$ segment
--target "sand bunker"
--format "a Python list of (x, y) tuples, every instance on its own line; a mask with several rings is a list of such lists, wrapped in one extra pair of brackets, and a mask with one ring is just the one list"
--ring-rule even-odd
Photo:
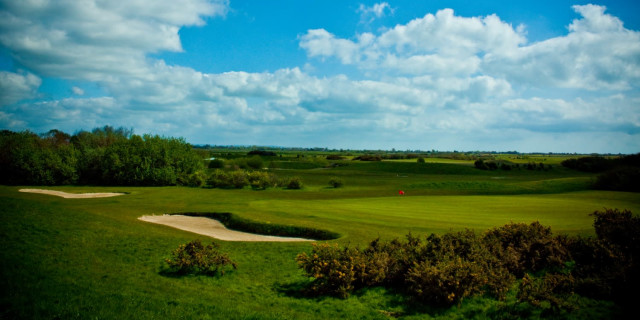
[(203, 217), (194, 217), (179, 215), (165, 215), (157, 216), (143, 216), (137, 219), (144, 221), (164, 225), (183, 230), (215, 238), (220, 240), (231, 241), (285, 242), (310, 241), (314, 240), (299, 238), (261, 235), (236, 231), (228, 229), (221, 223), (214, 219)]
[(110, 197), (123, 195), (126, 193), (82, 193), (80, 194), (68, 193), (60, 191), (40, 189), (20, 189), (19, 192), (35, 193), (51, 195), (57, 196), (65, 198), (72, 198), (76, 199), (81, 198), (97, 198)]

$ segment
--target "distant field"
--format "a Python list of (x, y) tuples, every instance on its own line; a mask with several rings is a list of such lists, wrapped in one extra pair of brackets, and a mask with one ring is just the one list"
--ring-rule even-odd
[[(239, 269), (220, 277), (193, 276), (179, 277), (163, 275), (163, 262), (178, 245), (194, 239), (212, 240), (195, 234), (137, 220), (142, 215), (192, 211), (211, 212), (231, 212), (241, 217), (265, 223), (305, 226), (338, 232), (343, 236), (333, 242), (361, 246), (377, 237), (387, 238), (402, 237), (410, 232), (417, 236), (469, 228), (481, 231), (507, 223), (539, 221), (557, 233), (593, 235), (591, 213), (604, 207), (626, 209), (640, 213), (640, 196), (636, 193), (594, 191), (587, 189), (594, 176), (557, 167), (547, 171), (514, 170), (510, 171), (484, 171), (453, 161), (436, 161), (420, 164), (414, 161), (346, 162), (335, 168), (279, 168), (271, 171), (282, 177), (301, 176), (306, 186), (301, 190), (269, 189), (263, 191), (210, 189), (178, 187), (56, 187), (52, 189), (69, 192), (127, 192), (124, 196), (94, 199), (65, 199), (46, 195), (18, 193), (18, 186), (0, 186), (0, 238), (1, 284), (5, 292), (0, 301), (0, 318), (116, 318), (149, 319), (155, 318), (278, 319), (312, 319), (343, 318), (388, 319), (388, 314), (402, 314), (404, 318), (455, 317), (467, 318), (496, 311), (500, 303), (480, 297), (463, 301), (462, 305), (443, 310), (406, 306), (401, 295), (381, 289), (365, 290), (345, 300), (330, 297), (306, 298), (295, 291), (308, 282), (293, 259), (298, 253), (310, 250), (310, 245), (303, 243), (251, 243), (216, 241), (239, 265)], [(577, 319), (610, 312), (611, 304), (591, 301), (571, 315)], [(335, 189), (328, 186), (328, 179), (335, 176), (344, 180), (344, 187)], [(513, 303), (514, 297), (510, 296), (505, 304)], [(397, 195), (399, 190), (406, 191), (404, 196)]]

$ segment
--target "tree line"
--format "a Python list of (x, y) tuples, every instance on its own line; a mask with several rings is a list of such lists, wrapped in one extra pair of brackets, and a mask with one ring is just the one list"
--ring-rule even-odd
[(582, 157), (575, 159), (569, 159), (565, 160), (561, 163), (564, 167), (585, 172), (600, 173), (592, 186), (597, 189), (620, 191), (625, 191), (640, 192), (640, 153), (637, 154), (627, 155), (614, 158), (608, 158), (597, 156)]
[(90, 131), (80, 131), (72, 135), (58, 130), (51, 130), (47, 133), (37, 134), (29, 131), (15, 132), (7, 130), (0, 131), (0, 183), (5, 184), (49, 185), (84, 184), (146, 186), (175, 185), (186, 185), (195, 177), (203, 174), (204, 166), (201, 156), (182, 138), (168, 138), (155, 135), (135, 135), (131, 129), (104, 126)]

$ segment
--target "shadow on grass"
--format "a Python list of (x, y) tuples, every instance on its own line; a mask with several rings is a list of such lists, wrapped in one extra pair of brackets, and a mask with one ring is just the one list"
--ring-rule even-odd
[[(367, 296), (381, 295), (384, 302), (383, 310), (377, 310), (384, 315), (395, 318), (403, 316), (420, 315), (428, 314), (433, 317), (440, 316), (449, 311), (451, 307), (435, 307), (426, 305), (411, 298), (399, 289), (395, 289), (383, 287), (372, 287), (359, 289), (351, 293), (346, 299), (354, 298), (367, 300)], [(328, 294), (321, 294), (313, 291), (311, 288), (313, 280), (302, 280), (288, 283), (276, 283), (274, 287), (275, 291), (288, 297), (299, 299), (306, 299), (316, 301), (321, 301), (327, 299), (340, 299), (340, 297)]]
[(219, 279), (224, 276), (228, 276), (233, 274), (237, 270), (232, 269), (221, 271), (222, 270), (210, 271), (187, 271), (177, 270), (167, 267), (162, 267), (158, 272), (158, 274), (164, 277), (171, 278), (195, 277), (200, 277), (202, 276), (217, 279)]

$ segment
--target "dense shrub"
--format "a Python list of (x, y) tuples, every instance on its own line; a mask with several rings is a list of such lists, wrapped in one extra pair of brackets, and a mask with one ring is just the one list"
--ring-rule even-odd
[(378, 155), (360, 155), (362, 156), (354, 157), (353, 160), (368, 161), (382, 161), (382, 156)]
[(213, 188), (224, 188), (229, 186), (230, 184), (230, 180), (228, 174), (224, 171), (220, 169), (215, 169), (209, 176), (206, 182), (206, 184)]
[(219, 169), (224, 168), (224, 164), (225, 166), (224, 160), (220, 159), (214, 159), (210, 161), (208, 165), (208, 168), (213, 169)]
[[(571, 274), (559, 274), (549, 273), (540, 278), (536, 278), (528, 274), (523, 277), (518, 289), (517, 298), (519, 302), (526, 302), (536, 307), (544, 308), (548, 308), (554, 313), (563, 310), (571, 311), (577, 307), (569, 301), (569, 297), (574, 293), (575, 280)], [(546, 302), (548, 306), (543, 303)]]
[(302, 189), (303, 185), (302, 180), (301, 178), (296, 176), (297, 177), (291, 177), (286, 184), (286, 188), (289, 189)]
[(344, 183), (343, 182), (340, 178), (336, 177), (331, 177), (329, 181), (329, 185), (333, 187), (333, 188), (337, 188), (342, 187)]
[(272, 151), (256, 150), (252, 150), (247, 153), (247, 155), (253, 156), (251, 155), (258, 156), (277, 156), (277, 154), (276, 153)]
[(482, 170), (488, 170), (488, 166), (485, 164), (484, 160), (480, 159), (479, 159), (474, 162), (475, 169), (476, 168)]
[(52, 185), (81, 183), (86, 184), (130, 185), (174, 185), (189, 180), (184, 178), (203, 169), (203, 163), (200, 156), (182, 139), (170, 138), (148, 135), (139, 136), (126, 129), (116, 129), (106, 126), (102, 128), (96, 128), (91, 132), (81, 131), (72, 136), (57, 130), (52, 130), (39, 136), (28, 131), (17, 133), (4, 130), (0, 136), (0, 149), (4, 151), (0, 157), (0, 183), (17, 184)]
[(258, 190), (262, 190), (277, 185), (277, 181), (275, 176), (266, 172), (258, 171), (254, 171), (247, 174), (247, 179), (249, 184), (253, 189)]
[[(484, 292), (485, 290), (496, 297), (502, 299), (515, 279), (504, 264), (490, 247), (493, 243), (486, 241), (484, 237), (479, 237), (471, 230), (447, 233), (441, 236), (433, 234), (428, 237), (423, 253), (423, 258), (434, 263), (438, 263), (450, 261), (458, 258), (471, 263), (481, 271), (477, 278), (473, 283), (480, 287), (484, 286), (486, 288), (479, 288), (473, 292)], [(464, 296), (459, 296), (455, 300), (462, 299)]]
[(299, 265), (305, 272), (309, 276), (314, 278), (311, 289), (314, 293), (321, 294), (329, 294), (344, 298), (348, 296), (355, 288), (356, 278), (361, 277), (366, 265), (359, 251), (352, 248), (340, 248), (336, 245), (314, 243), (311, 254), (301, 253), (296, 258)]
[(275, 175), (264, 171), (247, 171), (239, 169), (238, 170), (228, 171), (217, 169), (212, 172), (206, 180), (206, 185), (212, 188), (236, 188), (240, 189), (250, 185), (254, 190), (263, 190), (270, 187), (276, 187), (282, 184)]
[(344, 160), (345, 158), (345, 157), (338, 155), (327, 155), (326, 158), (328, 160)]
[(261, 157), (257, 155), (254, 156), (246, 160), (246, 163), (249, 168), (259, 170), (257, 169), (262, 169), (263, 165), (263, 162)]
[(230, 185), (227, 187), (232, 187), (238, 189), (244, 188), (244, 187), (248, 185), (249, 182), (247, 178), (247, 174), (245, 171), (241, 170), (234, 170), (236, 171), (231, 171), (229, 174), (229, 179)]
[(594, 188), (604, 190), (625, 191), (640, 192), (640, 167), (625, 166), (621, 166), (608, 171), (598, 176), (596, 181), (594, 184)]
[(481, 288), (487, 283), (483, 278), (482, 269), (478, 264), (457, 257), (451, 259), (438, 261), (435, 263), (428, 261), (423, 261), (417, 264), (409, 270), (406, 276), (407, 289), (411, 296), (421, 301), (431, 305), (442, 306), (447, 306), (457, 302), (468, 296), (481, 292)]
[(594, 220), (594, 227), (598, 238), (574, 239), (568, 245), (574, 258), (575, 266), (573, 272), (576, 278), (576, 292), (590, 297), (607, 299), (611, 299), (628, 304), (633, 302), (633, 298), (627, 294), (636, 290), (640, 283), (640, 218), (635, 216), (628, 210), (606, 209), (592, 213)]
[(202, 187), (206, 184), (208, 176), (202, 171), (198, 171), (188, 175), (182, 175), (182, 176), (178, 178), (178, 184), (191, 187)]
[(561, 165), (565, 167), (581, 171), (590, 172), (602, 172), (611, 168), (613, 164), (611, 160), (598, 156), (590, 156), (588, 157), (574, 158), (565, 160), (561, 162)]
[(174, 250), (170, 259), (165, 259), (170, 271), (180, 274), (194, 273), (213, 274), (219, 273), (224, 274), (226, 266), (229, 266), (236, 270), (237, 264), (229, 258), (226, 254), (219, 252), (217, 244), (213, 242), (206, 246), (202, 244), (200, 240), (195, 240), (188, 243), (180, 245), (176, 250)]
[(524, 273), (530, 271), (534, 272), (549, 268), (562, 268), (564, 264), (570, 257), (568, 250), (563, 244), (562, 238), (552, 236), (550, 227), (544, 227), (538, 222), (534, 222), (530, 224), (518, 223), (512, 223), (489, 230), (485, 235), (483, 240), (493, 255), (513, 274), (518, 277), (522, 277)]
[(628, 211), (606, 209), (593, 213), (597, 238), (584, 238), (553, 235), (550, 229), (537, 222), (528, 224), (512, 223), (489, 230), (481, 235), (469, 230), (448, 233), (441, 235), (431, 234), (424, 241), (409, 234), (406, 242), (396, 239), (386, 242), (376, 239), (363, 249), (324, 244), (314, 246), (311, 254), (303, 253), (297, 256), (298, 263), (307, 276), (314, 278), (309, 290), (318, 294), (329, 294), (345, 297), (354, 290), (365, 287), (380, 286), (396, 288), (420, 302), (436, 306), (446, 306), (456, 303), (467, 297), (480, 294), (490, 294), (499, 299), (504, 299), (517, 280), (521, 278), (516, 297), (519, 302), (543, 309), (543, 315), (570, 311), (575, 308), (571, 298), (574, 292), (598, 299), (612, 299), (629, 306), (634, 301), (633, 296), (628, 294), (640, 286), (640, 238), (640, 218), (634, 216)]
[[(378, 239), (374, 240), (365, 249), (351, 248), (342, 248), (328, 245), (314, 246), (311, 254), (301, 253), (297, 259), (299, 265), (309, 277), (315, 278), (310, 290), (318, 294), (331, 294), (343, 297), (353, 290), (363, 287), (368, 287), (381, 285), (401, 289), (421, 301), (439, 305), (445, 305), (457, 302), (470, 295), (483, 292), (488, 292), (500, 298), (504, 297), (509, 287), (514, 282), (514, 277), (501, 267), (473, 231), (469, 230), (440, 236), (432, 234), (424, 242), (409, 233), (406, 243), (397, 239), (387, 242), (382, 242)], [(332, 267), (339, 268), (337, 273)], [(433, 287), (437, 282), (440, 286)]]
[(425, 163), (425, 161), (424, 157), (418, 157), (417, 159), (417, 163)]

